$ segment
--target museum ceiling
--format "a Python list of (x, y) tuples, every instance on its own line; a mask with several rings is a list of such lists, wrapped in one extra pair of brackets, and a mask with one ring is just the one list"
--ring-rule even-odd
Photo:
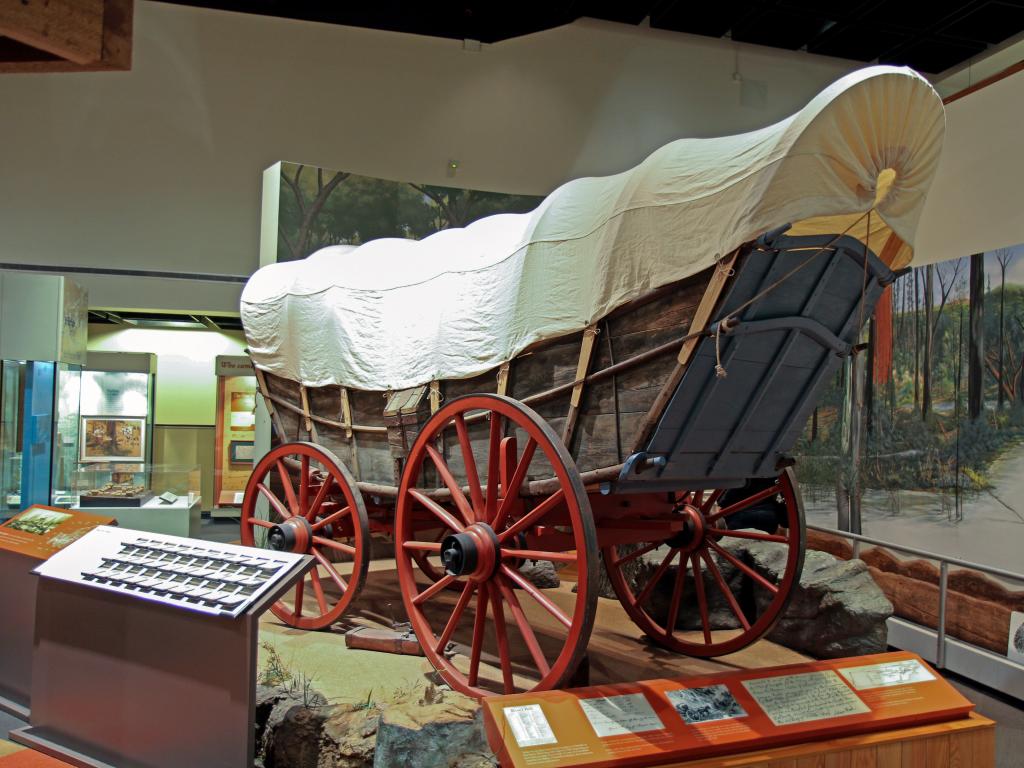
[(394, 1), (371, 3), (325, 3), (318, 0), (171, 0), (180, 4), (449, 38), (493, 43), (559, 26), (586, 17), (669, 30), (862, 61), (906, 65), (937, 75), (1024, 31), (1024, 0), (973, 0), (969, 2), (929, 2), (926, 13), (920, 5), (902, 0), (869, 0), (810, 2), (803, 0), (748, 2), (722, 1), (698, 3), (675, 0), (554, 0), (541, 4), (478, 2), (403, 3)]

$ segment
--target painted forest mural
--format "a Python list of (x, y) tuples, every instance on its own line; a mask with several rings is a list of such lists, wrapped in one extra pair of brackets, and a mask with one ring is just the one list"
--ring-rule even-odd
[[(840, 371), (805, 428), (798, 465), (809, 521), (888, 536), (894, 541), (937, 551), (1012, 568), (1024, 541), (1024, 244), (912, 269), (887, 289), (863, 335), (867, 349)], [(953, 527), (972, 526), (977, 545), (951, 532)], [(991, 536), (1001, 539), (993, 549)]]

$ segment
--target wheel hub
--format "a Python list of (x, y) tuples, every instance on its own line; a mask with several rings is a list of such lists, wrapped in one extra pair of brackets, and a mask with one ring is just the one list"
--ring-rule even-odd
[(702, 545), (706, 534), (706, 528), (702, 514), (697, 507), (687, 504), (680, 511), (683, 524), (683, 528), (665, 543), (671, 547), (681, 549), (685, 554), (694, 551)]
[(313, 535), (312, 527), (308, 520), (300, 516), (294, 516), (280, 523), (276, 524), (269, 530), (267, 540), (268, 548), (275, 551), (301, 553), (308, 551)]
[(452, 576), (465, 576), (477, 580), (484, 580), (492, 576), (500, 562), (500, 546), (497, 535), (487, 523), (475, 523), (461, 532), (446, 536), (441, 543), (441, 560), (446, 573)]

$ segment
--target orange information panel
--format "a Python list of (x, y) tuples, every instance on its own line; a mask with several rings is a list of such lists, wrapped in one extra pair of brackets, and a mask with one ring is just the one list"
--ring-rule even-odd
[(912, 725), (919, 725), (965, 717), (974, 706), (914, 653), (898, 652), (694, 677), (491, 697), (482, 701), (488, 737), (504, 767), (557, 768), (564, 766), (652, 766), (671, 761), (694, 759)]
[(116, 518), (101, 516), (65, 509), (33, 505), (0, 525), (0, 549), (15, 552), (35, 558), (45, 560), (98, 526), (117, 526)]

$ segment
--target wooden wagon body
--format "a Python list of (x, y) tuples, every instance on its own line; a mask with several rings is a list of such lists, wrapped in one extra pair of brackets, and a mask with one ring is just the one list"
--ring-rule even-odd
[[(292, 597), (273, 608), (281, 620), (310, 630), (328, 627), (342, 616), (368, 577), (371, 536), (391, 539), (407, 615), (426, 655), (450, 685), (472, 695), (563, 685), (573, 673), (586, 650), (600, 593), (612, 592), (653, 643), (691, 655), (714, 656), (737, 651), (766, 634), (781, 616), (803, 569), (803, 512), (790, 455), (827, 380), (859, 346), (861, 331), (907, 248), (897, 233), (878, 226), (885, 199), (879, 192), (874, 204), (791, 226), (781, 221), (726, 251), (705, 268), (616, 305), (584, 328), (520, 348), (506, 361), (470, 376), (437, 379), (399, 390), (375, 390), (341, 385), (309, 386), (254, 359), (260, 389), (273, 422), (277, 445), (253, 469), (242, 510), (242, 542), (313, 553), (319, 564)], [(545, 588), (533, 577), (539, 563), (567, 587)]]

